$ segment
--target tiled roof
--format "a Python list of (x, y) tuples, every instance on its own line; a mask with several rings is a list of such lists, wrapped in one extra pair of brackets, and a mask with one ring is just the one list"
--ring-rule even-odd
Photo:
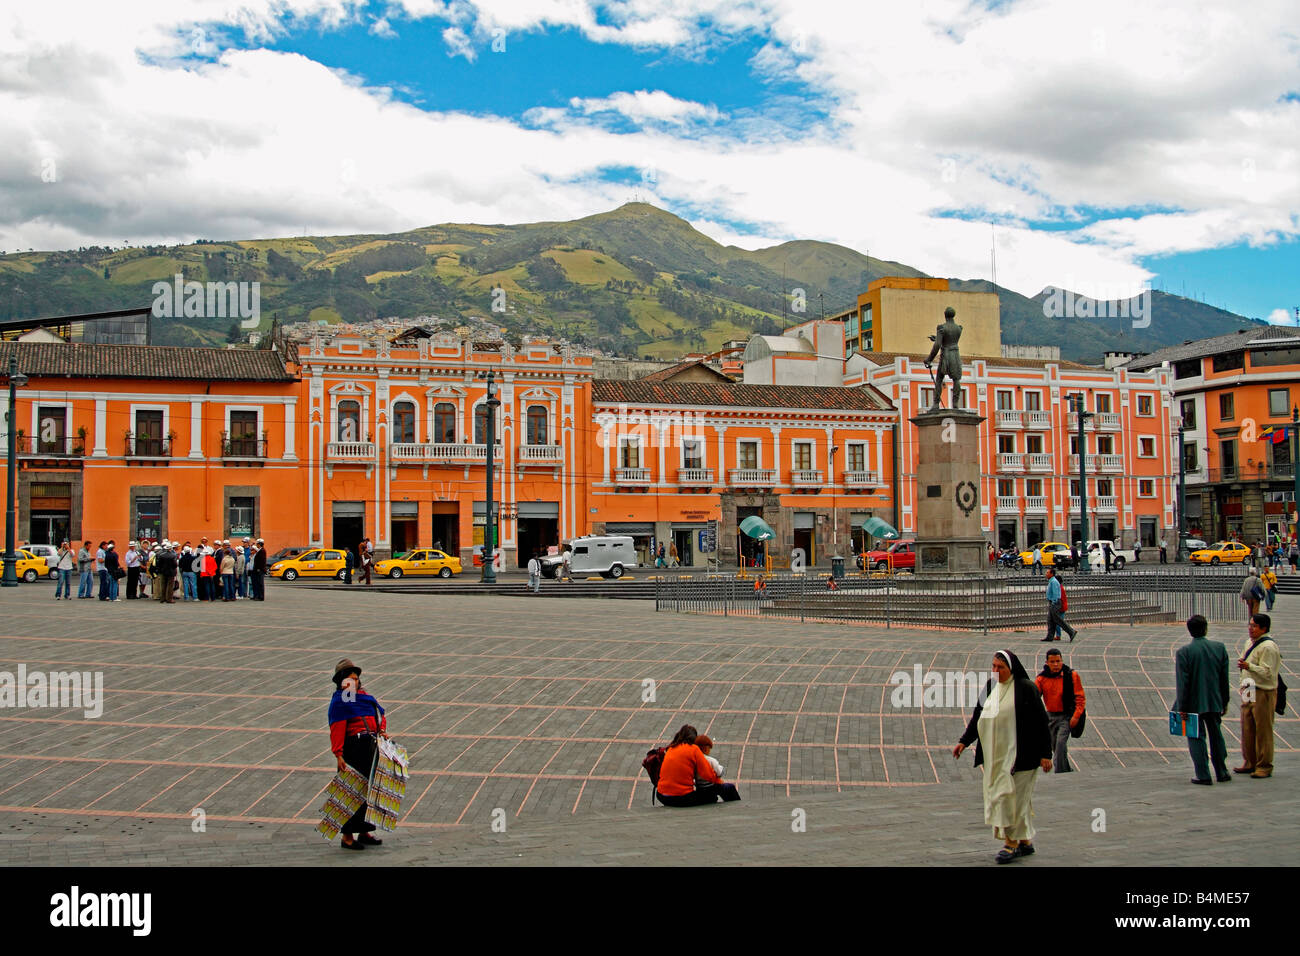
[(16, 351), (19, 371), (31, 377), (107, 378), (249, 381), (293, 381), (295, 376), (286, 370), (284, 356), (276, 351), (261, 349), (232, 349), (66, 343), (0, 342), (0, 370), (7, 369), (10, 355)]
[(728, 381), (728, 377), (714, 368), (699, 360), (688, 360), (658, 371), (640, 377), (639, 381), (647, 382), (668, 381), (680, 373), (692, 368), (699, 367), (715, 377), (719, 382)]
[[(1050, 363), (1064, 369), (1097, 370), (1098, 366), (1090, 366), (1067, 360), (1054, 360), (977, 356), (963, 356), (963, 365), (968, 366), (974, 361), (985, 361), (990, 367), (1035, 368), (1043, 368)], [(875, 365), (892, 365), (897, 357), (908, 357), (915, 365), (923, 365), (926, 355), (894, 352), (865, 351), (858, 353)]]
[(890, 412), (894, 409), (885, 396), (873, 387), (862, 388), (786, 385), (761, 385), (737, 383), (657, 382), (641, 379), (633, 381), (594, 379), (592, 393), (593, 403), (622, 403), (644, 405), (736, 406), (743, 407)]
[(1139, 371), (1155, 367), (1166, 361), (1172, 363), (1188, 359), (1208, 357), (1231, 352), (1248, 347), (1261, 348), (1271, 344), (1281, 344), (1285, 347), (1300, 347), (1300, 329), (1282, 326), (1263, 325), (1258, 327), (1192, 341), (1158, 350), (1133, 360), (1127, 367), (1132, 370)]

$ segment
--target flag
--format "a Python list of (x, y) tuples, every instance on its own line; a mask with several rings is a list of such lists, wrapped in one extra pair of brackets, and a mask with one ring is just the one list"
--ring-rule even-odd
[(1269, 440), (1274, 444), (1281, 444), (1287, 439), (1291, 425), (1278, 425), (1265, 427), (1259, 434), (1259, 441)]

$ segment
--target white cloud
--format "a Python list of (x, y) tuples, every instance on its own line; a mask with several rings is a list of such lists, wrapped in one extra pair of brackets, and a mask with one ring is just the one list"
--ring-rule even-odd
[(694, 120), (716, 122), (726, 117), (716, 107), (677, 98), (663, 91), (640, 90), (633, 93), (619, 92), (603, 98), (571, 98), (569, 105), (573, 109), (586, 115), (613, 111), (639, 123), (654, 122), (673, 124), (683, 124)]
[(1293, 320), (1291, 311), (1283, 308), (1279, 308), (1271, 311), (1265, 320), (1268, 324), (1281, 325), (1293, 325), (1298, 324)]

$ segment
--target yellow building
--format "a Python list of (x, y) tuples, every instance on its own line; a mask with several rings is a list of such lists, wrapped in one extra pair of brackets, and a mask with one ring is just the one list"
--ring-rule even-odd
[(963, 328), (960, 346), (963, 357), (1001, 357), (999, 300), (995, 293), (951, 291), (947, 278), (885, 277), (870, 283), (866, 292), (859, 294), (856, 307), (832, 317), (845, 325), (846, 352), (895, 352), (925, 355), (931, 346), (929, 338), (943, 321), (944, 310), (950, 306), (956, 310), (956, 320)]

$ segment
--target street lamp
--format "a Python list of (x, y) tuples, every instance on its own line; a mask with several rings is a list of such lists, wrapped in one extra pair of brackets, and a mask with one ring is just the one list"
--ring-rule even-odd
[(1178, 441), (1178, 496), (1177, 503), (1178, 513), (1177, 536), (1175, 562), (1178, 563), (1184, 560), (1187, 533), (1185, 516), (1186, 500), (1185, 477), (1185, 425), (1180, 417), (1177, 433)]
[[(1291, 460), (1291, 465), (1293, 473), (1293, 511), (1296, 540), (1300, 542), (1300, 405), (1293, 405), (1292, 429), (1293, 437)], [(1299, 319), (1300, 317), (1300, 310), (1296, 310)]]
[(839, 449), (839, 445), (832, 445), (829, 450), (829, 466), (830, 472), (828, 476), (832, 494), (833, 516), (832, 545), (833, 557), (838, 557), (838, 515), (835, 494), (835, 469), (834, 464), (835, 456)]
[(1079, 468), (1080, 506), (1081, 566), (1077, 569), (1077, 573), (1090, 573), (1090, 564), (1088, 550), (1087, 484), (1085, 425), (1087, 420), (1094, 414), (1084, 410), (1085, 397), (1083, 393), (1076, 393), (1071, 396), (1071, 404), (1077, 415), (1077, 441)]
[(7, 587), (16, 587), (18, 583), (16, 572), (14, 499), (16, 479), (16, 389), (27, 385), (28, 377), (17, 371), (16, 349), (10, 354), (8, 366), (8, 403), (6, 417), (7, 445), (7, 492), (5, 534), (5, 551), (0, 586)]
[(486, 378), (487, 398), (485, 403), (487, 407), (486, 432), (486, 523), (485, 527), (481, 582), (487, 584), (496, 584), (495, 558), (496, 550), (496, 528), (494, 494), (495, 471), (494, 462), (495, 428), (496, 409), (500, 406), (493, 369), (489, 369)]

